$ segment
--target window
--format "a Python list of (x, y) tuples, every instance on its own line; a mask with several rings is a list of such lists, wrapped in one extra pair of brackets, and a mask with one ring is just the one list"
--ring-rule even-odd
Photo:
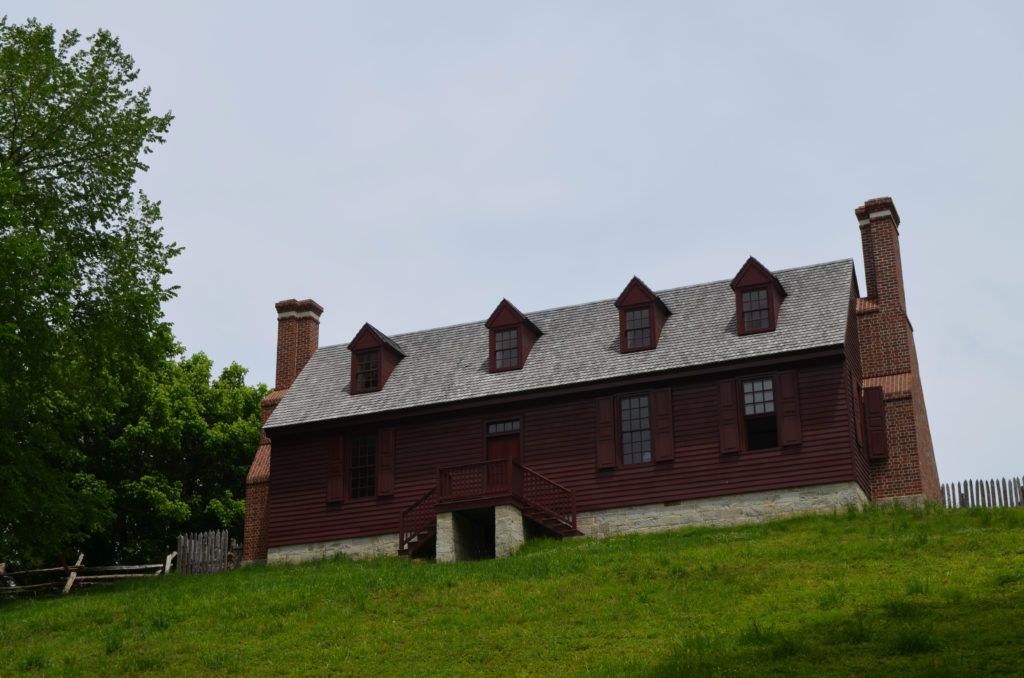
[(351, 356), (351, 365), (350, 388), (352, 394), (376, 391), (383, 389), (392, 373), (406, 355), (395, 342), (368, 323), (365, 323), (348, 346)]
[(743, 381), (743, 407), (746, 438), (746, 449), (753, 450), (771, 448), (778, 446), (777, 424), (773, 378), (768, 378)]
[(542, 334), (539, 328), (512, 305), (507, 299), (503, 299), (486, 322), (485, 326), (489, 331), (489, 372), (497, 372), (515, 370), (523, 368), (536, 341)]
[(651, 346), (651, 316), (649, 307), (642, 308), (625, 311), (626, 331), (626, 348), (631, 349), (646, 348)]
[(664, 303), (638, 278), (634, 277), (628, 284), (615, 302), (619, 317), (619, 349), (622, 353), (655, 349), (659, 340), (661, 332), (670, 313)]
[(378, 361), (379, 355), (378, 351), (371, 351), (358, 354), (356, 358), (356, 388), (358, 391), (369, 390), (378, 388), (379, 382), (379, 369)]
[(742, 319), (744, 331), (756, 331), (770, 328), (771, 318), (769, 309), (768, 292), (766, 288), (742, 292)]
[(778, 279), (756, 259), (750, 257), (731, 282), (730, 286), (735, 293), (737, 332), (741, 335), (774, 331), (778, 320), (781, 305), (787, 294)]
[(652, 462), (652, 452), (650, 414), (648, 396), (638, 396), (625, 397), (620, 400), (622, 455), (622, 464), (627, 465)]
[(375, 496), (376, 487), (376, 435), (364, 435), (353, 437), (351, 445), (350, 480), (350, 497), (355, 498)]
[(520, 432), (520, 424), (519, 420), (513, 420), (511, 421), (500, 422), (488, 424), (487, 435), (500, 435)]
[(494, 332), (495, 355), (495, 369), (499, 370), (517, 367), (519, 363), (518, 344), (518, 327), (504, 330), (498, 330)]

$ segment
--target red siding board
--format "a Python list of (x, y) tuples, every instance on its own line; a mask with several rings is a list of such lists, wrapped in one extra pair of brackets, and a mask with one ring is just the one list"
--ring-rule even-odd
[[(613, 393), (596, 396), (573, 396), (530, 406), (437, 417), (413, 422), (394, 421), (394, 496), (351, 500), (341, 504), (327, 504), (324, 474), (328, 465), (328, 439), (346, 434), (342, 429), (274, 440), (274, 467), (270, 482), (268, 540), (270, 547), (397, 532), (401, 513), (436, 482), (437, 467), (484, 460), (486, 422), (517, 418), (521, 421), (521, 451), (524, 465), (577, 492), (577, 508), (582, 511), (860, 479), (854, 471), (852, 431), (845, 413), (848, 409), (845, 364), (838, 362), (802, 367), (793, 373), (799, 405), (800, 443), (784, 448), (724, 455), (719, 451), (723, 435), (719, 382), (706, 379), (673, 382), (670, 389), (651, 391), (657, 421), (663, 408), (670, 414), (671, 429), (654, 431), (667, 445), (672, 455), (660, 463), (623, 467), (615, 466)], [(611, 450), (610, 465), (599, 469), (598, 457)], [(734, 377), (729, 391), (735, 399)]]

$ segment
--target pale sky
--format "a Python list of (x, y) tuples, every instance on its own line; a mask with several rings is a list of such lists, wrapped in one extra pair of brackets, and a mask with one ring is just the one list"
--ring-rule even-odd
[(187, 248), (172, 264), (180, 295), (164, 309), (188, 352), (205, 351), (220, 369), (235, 360), (250, 370), (250, 382), (274, 383), (277, 300), (313, 298), (324, 306), (320, 344), (347, 343), (365, 321), (390, 334), (485, 319), (504, 296), (527, 312), (615, 297), (634, 274), (655, 290), (731, 278), (750, 254), (773, 270), (852, 257), (863, 295), (865, 288), (856, 206), (873, 197), (892, 196), (899, 211), (905, 282), (941, 481), (1024, 475), (1016, 402), (1024, 377), (1020, 204), (1024, 156), (1024, 4), (1017, 2), (416, 2), (6, 1), (2, 10), (16, 23), (32, 15), (59, 28), (109, 29), (136, 59), (156, 112), (172, 111), (177, 119), (139, 184), (162, 204), (166, 237)]

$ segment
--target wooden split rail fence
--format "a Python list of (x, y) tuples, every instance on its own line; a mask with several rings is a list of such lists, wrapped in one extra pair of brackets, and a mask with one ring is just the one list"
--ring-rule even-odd
[(69, 593), (73, 588), (82, 588), (97, 584), (142, 577), (149, 577), (162, 575), (168, 572), (177, 552), (168, 555), (163, 563), (136, 565), (84, 566), (84, 554), (79, 554), (77, 561), (72, 565), (16, 571), (6, 571), (6, 563), (0, 563), (0, 598), (15, 598), (41, 596)]
[(970, 480), (954, 483), (942, 484), (943, 505), (947, 508), (968, 508), (976, 506), (995, 507), (1018, 506), (1024, 506), (1024, 477), (994, 480)]

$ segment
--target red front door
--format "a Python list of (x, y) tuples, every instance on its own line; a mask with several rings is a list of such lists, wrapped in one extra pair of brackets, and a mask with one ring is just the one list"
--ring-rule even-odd
[(519, 436), (517, 435), (494, 436), (487, 438), (487, 460), (511, 459), (514, 461), (519, 461)]
[[(519, 461), (519, 435), (512, 435), (494, 436), (487, 438), (487, 461), (493, 461), (509, 459)], [(510, 467), (506, 464), (489, 464), (487, 470), (486, 488), (488, 494), (503, 494), (511, 491), (510, 482)]]

